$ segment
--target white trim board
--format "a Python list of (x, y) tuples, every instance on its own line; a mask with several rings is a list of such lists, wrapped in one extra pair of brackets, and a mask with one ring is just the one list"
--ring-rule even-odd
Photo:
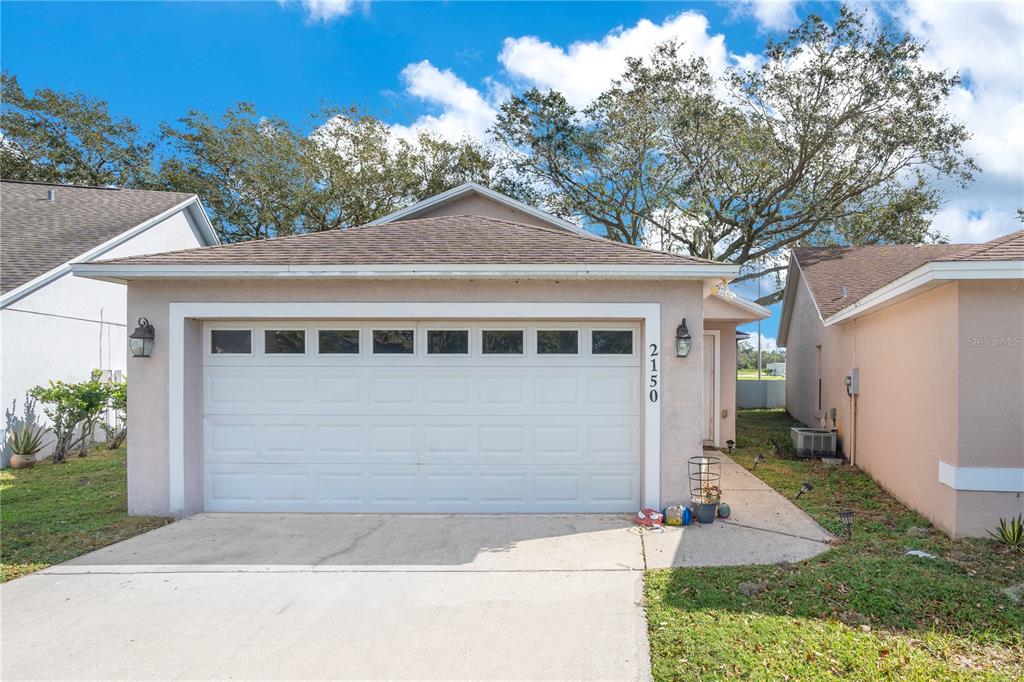
[(380, 265), (258, 265), (254, 264), (232, 265), (164, 265), (77, 263), (72, 266), (75, 275), (99, 280), (123, 282), (134, 279), (185, 278), (232, 278), (299, 279), (303, 278), (458, 279), (492, 279), (496, 278), (531, 279), (569, 278), (578, 279), (658, 279), (702, 280), (738, 274), (738, 265), (684, 264), (671, 266), (559, 264), (553, 265), (514, 264), (510, 265), (454, 264), (448, 265), (416, 264)]
[(98, 245), (67, 262), (37, 276), (0, 296), (0, 309), (5, 308), (62, 276), (69, 273), (77, 274), (76, 269), (80, 266), (99, 257), (125, 242), (146, 231), (183, 209), (189, 212), (192, 222), (200, 232), (199, 236), (206, 246), (220, 244), (219, 239), (197, 197), (194, 196)]
[[(657, 303), (338, 303), (308, 302), (268, 303), (176, 302), (169, 304), (168, 357), (168, 479), (169, 511), (177, 516), (185, 511), (185, 403), (184, 399), (185, 325), (187, 319), (317, 319), (345, 318), (369, 320), (380, 319), (549, 319), (640, 320), (644, 341), (643, 381), (646, 398), (643, 413), (643, 430), (642, 498), (644, 506), (660, 509), (661, 390), (662, 363), (666, 357), (661, 342), (661, 305)], [(658, 386), (657, 401), (650, 400), (649, 386)]]
[(963, 280), (1024, 279), (1024, 261), (931, 261), (867, 295), (824, 320), (825, 327), (861, 316), (877, 309), (883, 308), (950, 281)]
[(940, 460), (938, 474), (939, 482), (955, 490), (962, 491), (1012, 492), (1024, 492), (1024, 467), (964, 467), (952, 465)]

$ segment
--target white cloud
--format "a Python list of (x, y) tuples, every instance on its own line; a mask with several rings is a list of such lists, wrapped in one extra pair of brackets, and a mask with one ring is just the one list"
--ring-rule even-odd
[[(563, 48), (531, 36), (505, 38), (498, 59), (517, 88), (534, 86), (562, 91), (572, 104), (581, 108), (608, 87), (611, 81), (623, 73), (626, 56), (647, 56), (654, 47), (669, 40), (676, 40), (682, 44), (684, 54), (703, 56), (715, 73), (723, 73), (731, 58), (725, 47), (724, 36), (709, 34), (707, 17), (695, 12), (684, 12), (657, 24), (645, 19), (628, 28), (617, 28), (598, 41), (580, 41)], [(510, 97), (514, 87), (493, 78), (485, 80), (483, 90), (472, 87), (450, 70), (441, 70), (427, 60), (405, 66), (401, 76), (408, 94), (439, 109), (440, 113), (423, 115), (411, 124), (392, 126), (397, 134), (410, 138), (420, 130), (429, 130), (450, 139), (457, 139), (467, 134), (482, 137), (493, 122), (501, 102)]]
[[(420, 130), (432, 132), (450, 140), (457, 140), (467, 135), (483, 138), (497, 113), (495, 105), (482, 95), (480, 91), (468, 85), (450, 70), (442, 70), (425, 60), (405, 67), (401, 74), (407, 93), (429, 104), (439, 106), (443, 112), (437, 115), (422, 115), (409, 126), (397, 125), (391, 126), (397, 135), (413, 139)], [(495, 88), (499, 93), (496, 97), (508, 97), (506, 90)]]
[(752, 15), (763, 30), (780, 31), (789, 29), (799, 24), (800, 20), (795, 10), (797, 0), (745, 0), (741, 3), (743, 12)]
[(894, 16), (903, 28), (928, 44), (924, 57), (929, 67), (960, 73), (965, 82), (953, 92), (949, 105), (950, 111), (966, 124), (973, 136), (966, 148), (983, 170), (966, 190), (950, 187), (947, 193), (949, 202), (936, 217), (935, 227), (955, 241), (984, 241), (1020, 228), (1015, 216), (1015, 208), (1024, 205), (1024, 80), (1020, 75), (1024, 60), (1024, 3), (942, 3), (913, 0), (895, 11)]
[[(983, 241), (1020, 228), (1014, 210), (1024, 204), (1024, 81), (1019, 74), (1024, 57), (1024, 3), (939, 3), (913, 0), (903, 7), (866, 7), (875, 22), (881, 13), (889, 12), (899, 25), (927, 43), (926, 65), (962, 73), (965, 83), (954, 91), (949, 104), (951, 112), (966, 124), (973, 136), (967, 148), (983, 169), (976, 182), (963, 191), (951, 184), (946, 188), (947, 203), (936, 218), (935, 227), (955, 241)], [(712, 32), (705, 15), (689, 10), (658, 23), (643, 19), (629, 27), (618, 27), (600, 39), (557, 45), (533, 36), (507, 37), (497, 58), (504, 71), (474, 87), (450, 70), (442, 70), (426, 60), (408, 65), (400, 74), (407, 94), (427, 104), (432, 111), (408, 125), (394, 125), (395, 133), (411, 138), (420, 130), (429, 130), (453, 140), (469, 134), (483, 139), (501, 104), (513, 91), (530, 86), (560, 90), (577, 108), (588, 103), (622, 73), (626, 56), (645, 56), (657, 45), (671, 39), (682, 43), (686, 52), (704, 57), (713, 71), (720, 74), (732, 65), (755, 67), (763, 55), (729, 53), (723, 34)], [(781, 2), (750, 2), (747, 8), (763, 28), (776, 30), (795, 24), (797, 0)], [(306, 5), (325, 5), (327, 0), (311, 0)]]
[(321, 22), (327, 23), (350, 14), (354, 11), (357, 5), (362, 5), (365, 10), (368, 6), (370, 0), (301, 0), (309, 22), (313, 23)]
[(1016, 202), (1008, 200), (1006, 208), (977, 209), (960, 200), (942, 208), (935, 217), (933, 224), (934, 228), (948, 237), (952, 243), (966, 243), (985, 242), (1023, 227), (1015, 214)]
[[(774, 351), (779, 349), (776, 338), (760, 335), (762, 351)], [(755, 351), (758, 346), (758, 341), (759, 335), (756, 330), (742, 330), (750, 334), (750, 338), (746, 340)]]
[(578, 41), (566, 47), (557, 46), (533, 36), (506, 38), (498, 58), (510, 76), (520, 84), (561, 91), (575, 107), (582, 107), (607, 88), (611, 80), (621, 75), (626, 57), (645, 57), (656, 46), (672, 39), (682, 44), (683, 53), (704, 57), (714, 73), (724, 72), (729, 60), (723, 34), (710, 35), (707, 17), (691, 10), (669, 18), (659, 25), (643, 18), (630, 28), (617, 28), (598, 41)]

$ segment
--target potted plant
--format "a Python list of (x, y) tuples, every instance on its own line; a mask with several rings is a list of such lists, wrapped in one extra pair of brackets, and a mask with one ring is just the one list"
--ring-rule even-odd
[(9, 430), (7, 436), (8, 445), (12, 454), (10, 461), (12, 468), (17, 469), (32, 468), (36, 462), (35, 455), (44, 447), (43, 438), (45, 433), (44, 429), (25, 424), (19, 428)]
[(700, 493), (694, 501), (695, 510), (695, 516), (700, 523), (704, 524), (713, 522), (717, 514), (719, 504), (721, 495), (721, 490), (719, 486), (710, 484), (701, 485)]

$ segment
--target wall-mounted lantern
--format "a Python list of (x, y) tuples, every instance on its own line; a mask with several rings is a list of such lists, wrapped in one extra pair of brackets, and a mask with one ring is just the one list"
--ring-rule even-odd
[(144, 316), (138, 319), (138, 325), (132, 334), (129, 335), (129, 343), (131, 352), (134, 357), (150, 357), (154, 343), (155, 333), (155, 329)]
[(676, 335), (676, 348), (678, 357), (687, 357), (691, 348), (691, 337), (688, 331), (685, 318), (677, 328)]

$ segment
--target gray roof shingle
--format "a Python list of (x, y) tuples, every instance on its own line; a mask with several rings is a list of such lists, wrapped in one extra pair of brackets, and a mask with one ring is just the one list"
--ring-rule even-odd
[(102, 261), (106, 264), (170, 265), (443, 265), (476, 264), (556, 265), (571, 264), (668, 265), (711, 264), (715, 261), (630, 246), (589, 234), (550, 227), (522, 224), (480, 215), (460, 215), (416, 219), (268, 240), (253, 241)]
[[(73, 259), (194, 196), (186, 193), (140, 190), (96, 188), (7, 181), (0, 183), (0, 293), (5, 293), (38, 276)], [(48, 190), (55, 190), (55, 200), (47, 200)]]
[[(827, 318), (902, 276), (931, 261), (1024, 260), (1024, 231), (1018, 231), (982, 244), (950, 244), (882, 245), (851, 247), (804, 247), (792, 250), (823, 318)], [(841, 294), (844, 286), (847, 291), (845, 297)]]

